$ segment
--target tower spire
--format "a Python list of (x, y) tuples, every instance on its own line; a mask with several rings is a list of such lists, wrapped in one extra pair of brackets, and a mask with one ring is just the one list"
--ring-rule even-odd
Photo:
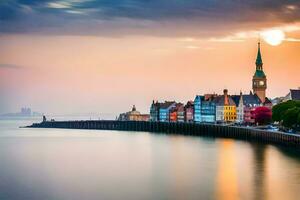
[(254, 94), (256, 94), (262, 102), (265, 102), (266, 97), (267, 81), (266, 76), (263, 70), (263, 65), (260, 48), (260, 40), (258, 43), (258, 49), (257, 56), (255, 64), (256, 64), (256, 70), (252, 80), (252, 86)]
[(260, 43), (260, 38), (258, 44), (258, 49), (256, 61), (256, 70), (258, 70), (262, 71), (263, 70), (262, 66), (263, 66), (262, 58), (261, 58)]

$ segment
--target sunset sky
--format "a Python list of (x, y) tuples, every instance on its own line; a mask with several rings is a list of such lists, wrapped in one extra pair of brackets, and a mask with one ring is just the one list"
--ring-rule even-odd
[[(241, 90), (247, 94), (251, 89), (251, 80), (255, 70), (255, 61), (257, 50), (257, 42), (261, 36), (262, 57), (268, 81), (267, 97), (286, 96), (290, 89), (300, 87), (300, 0), (294, 0), (218, 0), (55, 0), (0, 0), (0, 113), (15, 112), (25, 105), (35, 110), (49, 115), (64, 114), (105, 113), (114, 115), (129, 110), (134, 103), (141, 112), (148, 112), (152, 100), (173, 100), (185, 102), (194, 99), (195, 94), (214, 93), (221, 93), (226, 87), (230, 94), (238, 94)], [(284, 35), (275, 35), (279, 32)]]

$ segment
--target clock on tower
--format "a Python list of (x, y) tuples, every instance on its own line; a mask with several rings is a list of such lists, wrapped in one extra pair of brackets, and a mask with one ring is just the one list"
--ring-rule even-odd
[(263, 70), (263, 66), (260, 49), (260, 41), (258, 44), (258, 51), (256, 61), (256, 70), (252, 80), (252, 85), (253, 91), (260, 99), (263, 104), (265, 102), (267, 85), (267, 81), (266, 76)]

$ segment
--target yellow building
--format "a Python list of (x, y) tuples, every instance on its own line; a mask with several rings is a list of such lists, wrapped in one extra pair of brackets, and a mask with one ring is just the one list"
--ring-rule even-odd
[(137, 112), (136, 108), (134, 104), (133, 107), (131, 111), (125, 113), (121, 113), (119, 116), (118, 120), (121, 121), (149, 121), (150, 115), (148, 114), (141, 114), (138, 110)]
[(235, 121), (236, 119), (236, 106), (234, 105), (224, 105), (224, 121), (230, 121), (228, 122)]
[(219, 122), (233, 122), (236, 120), (237, 114), (236, 109), (236, 105), (232, 98), (228, 95), (228, 91), (226, 88), (224, 91), (224, 94), (215, 98), (216, 108), (216, 121)]

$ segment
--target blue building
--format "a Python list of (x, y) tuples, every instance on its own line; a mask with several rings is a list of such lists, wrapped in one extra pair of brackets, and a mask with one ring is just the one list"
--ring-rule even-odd
[(176, 103), (175, 101), (171, 101), (169, 102), (167, 101), (163, 103), (160, 103), (159, 110), (159, 121), (164, 122), (168, 122), (169, 120), (169, 114), (171, 109), (175, 107), (176, 107)]
[(198, 95), (195, 97), (194, 104), (194, 122), (199, 123), (202, 121), (201, 116), (201, 107), (203, 96)]
[(216, 121), (216, 106), (215, 102), (214, 102), (210, 99), (206, 100), (203, 100), (201, 106), (201, 121), (203, 122), (207, 122), (212, 123)]
[(212, 123), (216, 121), (216, 105), (214, 101), (212, 100), (217, 96), (213, 94), (208, 94), (204, 96), (197, 95), (195, 98), (194, 103), (194, 122), (198, 123), (203, 122), (207, 122)]

